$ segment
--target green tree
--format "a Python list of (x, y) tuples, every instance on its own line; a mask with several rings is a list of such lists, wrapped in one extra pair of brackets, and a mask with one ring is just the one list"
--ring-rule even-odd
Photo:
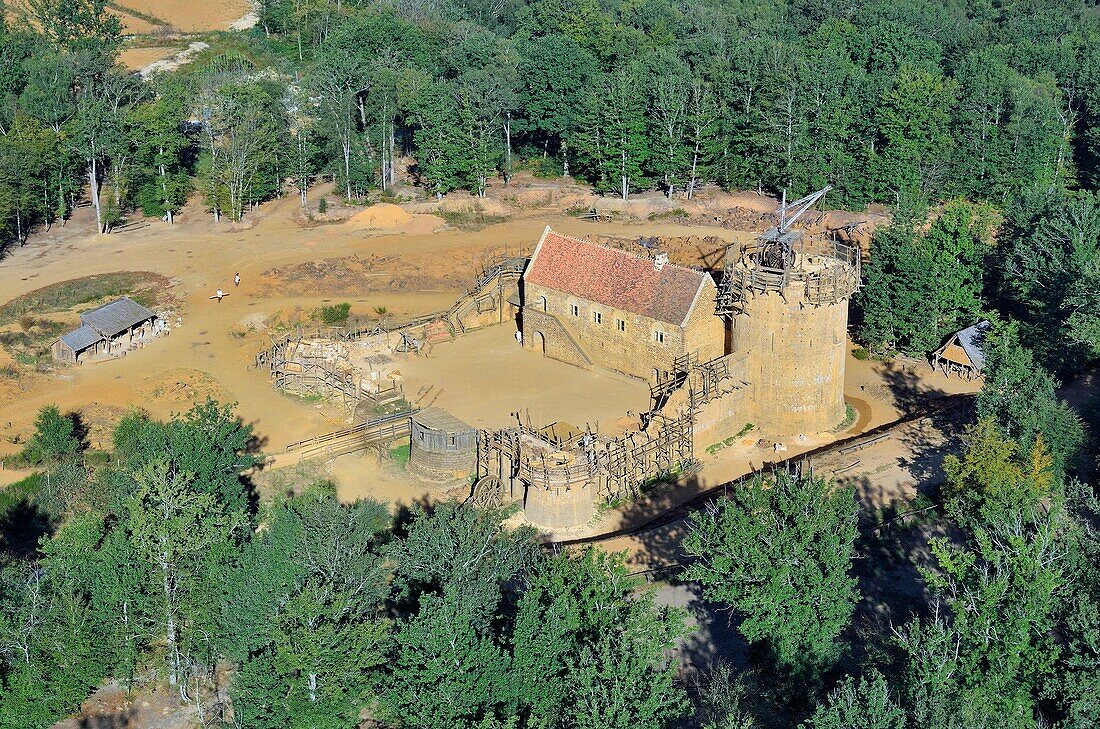
[(1100, 723), (1100, 704), (1095, 700), (1100, 693), (1100, 532), (1096, 529), (1100, 521), (1100, 500), (1091, 486), (1073, 482), (1068, 489), (1067, 509), (1073, 521), (1067, 552), (1066, 590), (1060, 594), (1060, 604), (1056, 612), (1061, 618), (1058, 631), (1065, 637), (1065, 645), (1053, 691), (1065, 716), (1065, 726), (1080, 729)]
[(819, 705), (810, 719), (800, 726), (806, 729), (904, 729), (906, 722), (905, 712), (892, 695), (889, 683), (879, 671), (873, 669), (868, 675), (856, 680), (848, 676), (827, 696), (823, 704)]
[(395, 565), (394, 585), (400, 596), (412, 596), (422, 592), (439, 592), (459, 596), (458, 605), (476, 614), (478, 625), (484, 624), (500, 604), (503, 585), (525, 577), (535, 564), (537, 552), (533, 542), (534, 532), (529, 527), (511, 531), (502, 526), (504, 516), (501, 512), (444, 502), (428, 512), (415, 504), (412, 510), (412, 521), (404, 538), (394, 541), (386, 550)]
[(927, 621), (913, 621), (898, 632), (898, 638), (909, 659), (904, 684), (911, 719), (915, 726), (960, 726), (1033, 727), (1039, 692), (1053, 669), (1059, 650), (1051, 635), (1059, 593), (1065, 586), (1065, 559), (1061, 541), (1066, 525), (1064, 510), (1057, 503), (1051, 511), (1028, 515), (999, 514), (991, 521), (974, 526), (970, 541), (961, 548), (940, 537), (931, 542), (938, 569), (921, 570), (950, 621), (942, 613)]
[(34, 432), (23, 451), (24, 456), (30, 463), (56, 463), (77, 453), (82, 445), (78, 436), (74, 419), (71, 415), (62, 415), (57, 406), (48, 404), (40, 409), (34, 423)]
[(393, 672), (382, 697), (382, 705), (388, 717), (399, 726), (445, 729), (449, 727), (474, 725), (484, 719), (510, 714), (509, 656), (494, 636), (481, 613), (484, 606), (465, 603), (476, 595), (467, 594), (464, 599), (453, 593), (421, 593), (416, 613), (400, 623), (395, 638), (397, 652), (392, 664)]
[(252, 452), (253, 430), (236, 416), (232, 405), (224, 405), (208, 400), (166, 423), (158, 423), (139, 413), (130, 414), (121, 420), (114, 435), (115, 454), (125, 466), (117, 475), (120, 502), (125, 500), (134, 487), (134, 479), (128, 475), (137, 472), (148, 462), (160, 458), (169, 459), (173, 472), (193, 474), (195, 489), (213, 495), (219, 508), (226, 512), (247, 513), (250, 509), (252, 496), (242, 474), (246, 473), (259, 462)]
[(387, 531), (389, 516), (384, 506), (367, 500), (345, 507), (326, 488), (314, 487), (302, 496), (272, 507), (263, 532), (245, 549), (239, 564), (230, 569), (222, 618), (225, 648), (242, 664), (231, 690), (234, 707), (243, 724), (252, 727), (280, 727), (292, 725), (357, 727), (361, 709), (368, 703), (373, 672), (383, 664), (390, 629), (382, 611), (382, 601), (388, 591), (379, 546)]
[(1059, 481), (1068, 463), (1077, 455), (1084, 439), (1083, 427), (1077, 415), (1063, 402), (1058, 400), (1056, 392), (1057, 381), (1037, 362), (1031, 352), (1020, 343), (1017, 326), (1013, 323), (995, 320), (981, 345), (985, 358), (984, 375), (985, 381), (977, 399), (976, 408), (979, 418), (991, 418), (1005, 435), (1017, 441), (1022, 452), (1030, 452), (1040, 438), (1051, 456), (1054, 479)]
[(692, 515), (690, 533), (684, 541), (684, 550), (695, 559), (685, 572), (687, 578), (701, 583), (708, 599), (730, 605), (741, 618), (739, 630), (749, 642), (764, 644), (778, 669), (813, 681), (837, 660), (842, 650), (836, 640), (851, 618), (858, 595), (855, 578), (850, 575), (857, 529), (853, 489), (834, 487), (822, 479), (798, 478), (786, 472), (780, 472), (769, 478), (759, 476), (731, 490), (727, 497)]
[(201, 651), (204, 637), (196, 619), (206, 609), (201, 600), (209, 593), (201, 581), (209, 578), (212, 562), (227, 555), (226, 547), (233, 544), (247, 520), (241, 512), (223, 512), (213, 493), (193, 488), (194, 474), (174, 470), (169, 459), (162, 457), (150, 461), (133, 475), (137, 486), (128, 503), (127, 526), (135, 555), (147, 567), (149, 578), (149, 594), (156, 607), (149, 612), (155, 616), (154, 633), (163, 644), (169, 685), (174, 689), (185, 686), (192, 664), (192, 653)]
[(1095, 333), (1091, 326), (1097, 310), (1095, 288), (1100, 257), (1100, 202), (1091, 193), (1071, 196), (1033, 192), (1016, 201), (1009, 217), (1001, 261), (1001, 293), (1021, 323), (1023, 340), (1051, 370), (1072, 371), (1089, 360), (1096, 348)]
[(917, 220), (902, 220), (875, 234), (875, 254), (867, 267), (866, 284), (859, 298), (861, 309), (860, 337), (875, 349), (896, 350), (923, 356), (936, 348), (947, 334), (974, 323), (978, 316), (983, 286), (983, 267), (990, 227), (988, 211), (984, 207), (957, 200), (945, 205), (939, 216), (921, 233)]
[(1039, 508), (1041, 501), (1049, 497), (1055, 485), (1051, 459), (1046, 451), (1041, 435), (1037, 437), (1029, 453), (1025, 456), (1019, 455), (1017, 442), (1004, 437), (992, 419), (984, 418), (968, 428), (964, 435), (966, 449), (961, 458), (953, 454), (945, 456), (943, 467), (946, 479), (943, 489), (950, 511), (962, 522), (973, 519), (978, 512), (1004, 513), (1018, 510), (1027, 511)]
[(518, 603), (513, 634), (512, 678), (521, 688), (517, 697), (527, 727), (664, 727), (681, 715), (686, 707), (685, 695), (675, 684), (676, 665), (666, 661), (666, 653), (683, 633), (682, 615), (655, 606), (652, 592), (637, 593), (638, 581), (628, 575), (621, 555), (610, 555), (591, 549), (575, 556), (563, 555), (546, 560), (532, 578)]
[(878, 126), (883, 147), (875, 168), (882, 198), (908, 203), (930, 200), (940, 191), (948, 178), (952, 141), (949, 125), (957, 89), (953, 81), (931, 71), (904, 66), (899, 69), (895, 82), (884, 93), (879, 112)]

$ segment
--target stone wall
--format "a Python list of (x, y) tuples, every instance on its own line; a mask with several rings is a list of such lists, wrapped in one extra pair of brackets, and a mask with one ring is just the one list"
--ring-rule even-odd
[(411, 424), (409, 469), (417, 476), (428, 481), (444, 482), (468, 478), (476, 472), (477, 464), (477, 431), (452, 434), (426, 428), (414, 419)]
[(727, 354), (725, 343), (725, 329), (723, 320), (715, 314), (716, 308), (717, 287), (708, 282), (703, 288), (696, 302), (687, 326), (684, 331), (684, 352), (698, 352), (698, 359), (700, 363), (709, 361)]
[[(656, 370), (671, 372), (673, 360), (688, 351), (699, 349), (701, 361), (722, 355), (724, 325), (714, 313), (715, 288), (709, 284), (705, 287), (686, 329), (529, 283), (525, 285), (523, 317), (524, 345), (532, 349), (544, 351), (548, 356), (581, 366), (590, 366), (575, 352), (579, 348), (590, 363), (653, 382)], [(558, 330), (559, 326), (570, 335), (565, 338)], [(551, 316), (557, 323), (547, 321)]]
[(548, 488), (536, 486), (528, 486), (524, 503), (524, 516), (527, 521), (542, 527), (554, 529), (572, 527), (585, 524), (592, 519), (595, 512), (596, 489), (594, 484), (588, 481), (560, 487)]
[(842, 421), (845, 415), (844, 379), (848, 301), (844, 299), (832, 304), (814, 305), (804, 302), (801, 286), (789, 286), (782, 297), (776, 292), (756, 294), (743, 301), (743, 311), (734, 320), (734, 351), (749, 354), (746, 378), (751, 383), (756, 423), (766, 432), (781, 435), (809, 434), (829, 430)]

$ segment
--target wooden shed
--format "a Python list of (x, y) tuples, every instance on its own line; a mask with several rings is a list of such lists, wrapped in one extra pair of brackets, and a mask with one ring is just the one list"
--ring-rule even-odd
[(82, 357), (93, 356), (101, 351), (105, 347), (106, 343), (102, 337), (90, 327), (84, 326), (63, 335), (51, 345), (52, 358), (56, 361), (69, 364), (77, 364)]
[(63, 335), (51, 345), (52, 355), (56, 362), (77, 363), (85, 357), (127, 348), (145, 336), (154, 333), (156, 314), (126, 296), (80, 315), (82, 326)]
[(981, 375), (984, 368), (984, 355), (982, 348), (984, 336), (990, 326), (989, 321), (983, 321), (952, 334), (948, 339), (932, 356), (932, 367), (947, 374), (956, 374), (970, 380)]

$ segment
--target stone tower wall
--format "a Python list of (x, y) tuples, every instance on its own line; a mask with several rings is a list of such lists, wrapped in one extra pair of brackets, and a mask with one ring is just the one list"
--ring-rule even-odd
[(415, 474), (425, 480), (443, 482), (467, 478), (477, 471), (477, 432), (473, 430), (455, 433), (441, 431), (424, 426), (414, 418), (411, 424), (409, 469)]
[(748, 354), (747, 378), (751, 385), (756, 422), (766, 432), (783, 435), (809, 434), (829, 430), (842, 421), (845, 415), (844, 386), (848, 300), (842, 299), (834, 303), (812, 305), (803, 300), (803, 285), (791, 285), (781, 297), (778, 292), (758, 293), (745, 299), (742, 312), (734, 320), (734, 351)]
[(587, 480), (557, 487), (528, 486), (524, 504), (524, 516), (527, 521), (542, 527), (555, 529), (572, 527), (585, 524), (595, 515), (596, 486)]

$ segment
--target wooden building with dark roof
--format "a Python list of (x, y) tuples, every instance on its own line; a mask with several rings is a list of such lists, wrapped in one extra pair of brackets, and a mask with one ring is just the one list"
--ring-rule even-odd
[(82, 327), (62, 335), (50, 346), (54, 361), (75, 364), (87, 358), (128, 348), (144, 336), (154, 333), (156, 314), (126, 296), (80, 315)]
[(942, 346), (932, 354), (932, 367), (947, 374), (957, 374), (969, 380), (981, 375), (984, 369), (984, 353), (982, 347), (984, 336), (990, 326), (990, 321), (983, 321), (952, 334)]
[(716, 286), (709, 273), (669, 263), (666, 254), (643, 255), (555, 233), (547, 226), (523, 276), (522, 332), (524, 345), (557, 359), (587, 368), (599, 366), (652, 381), (673, 370), (673, 360), (691, 353), (704, 362), (724, 355), (724, 322), (715, 314)]

